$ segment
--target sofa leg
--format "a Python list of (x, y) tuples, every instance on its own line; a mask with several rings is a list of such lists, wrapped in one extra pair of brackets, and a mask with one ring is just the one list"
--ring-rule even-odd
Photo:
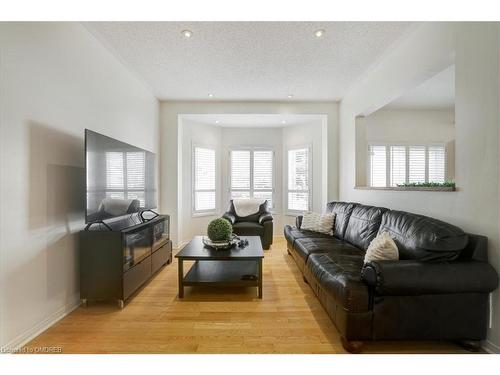
[(461, 346), (468, 351), (473, 352), (478, 352), (481, 348), (481, 342), (478, 340), (461, 340), (458, 342), (460, 346)]
[(310, 284), (309, 283), (305, 276), (303, 276), (303, 280), (306, 284)]
[(341, 337), (341, 342), (343, 347), (346, 351), (350, 353), (355, 354), (361, 353), (363, 346), (363, 342), (361, 341), (350, 341), (343, 337)]
[(291, 253), (289, 249), (287, 247), (287, 251), (288, 255), (291, 255)]

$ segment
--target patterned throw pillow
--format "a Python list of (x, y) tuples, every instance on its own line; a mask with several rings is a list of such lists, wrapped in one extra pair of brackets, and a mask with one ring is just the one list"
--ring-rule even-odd
[(335, 213), (329, 213), (321, 214), (313, 212), (308, 212), (303, 215), (301, 229), (313, 231), (330, 235), (333, 235), (333, 229), (335, 217)]
[(397, 245), (387, 232), (384, 232), (377, 235), (371, 242), (365, 254), (364, 263), (367, 263), (371, 261), (382, 260), (399, 260), (399, 254)]

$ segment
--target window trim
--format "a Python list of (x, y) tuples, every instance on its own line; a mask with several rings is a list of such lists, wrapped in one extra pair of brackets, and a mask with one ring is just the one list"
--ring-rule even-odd
[[(286, 164), (286, 174), (285, 179), (286, 186), (284, 199), (285, 203), (284, 212), (289, 216), (294, 216), (299, 215), (312, 210), (313, 200), (313, 145), (309, 143), (304, 145), (297, 145), (291, 146), (286, 148), (286, 156), (285, 160)], [(308, 173), (309, 185), (308, 194), (308, 206), (307, 210), (297, 210), (289, 209), (288, 200), (288, 196), (290, 192), (303, 192), (303, 190), (289, 190), (289, 152), (294, 150), (298, 150), (300, 149), (308, 149)]]
[[(199, 143), (192, 143), (191, 158), (191, 216), (193, 217), (212, 216), (217, 214), (219, 205), (218, 188), (218, 176), (219, 172), (218, 163), (218, 151), (215, 145)], [(196, 179), (195, 172), (196, 168), (195, 161), (196, 163), (195, 152), (196, 148), (202, 148), (206, 149), (213, 150), (215, 154), (215, 189), (204, 189), (196, 190), (196, 185), (195, 183)], [(215, 205), (214, 209), (202, 210), (195, 210), (195, 196), (196, 192), (211, 192), (214, 191), (215, 195)]]
[[(253, 198), (254, 191), (263, 192), (271, 192), (272, 198), (272, 207), (270, 207), (271, 212), (275, 213), (276, 203), (276, 153), (274, 147), (266, 145), (236, 145), (228, 147), (228, 163), (227, 167), (228, 173), (227, 184), (228, 184), (227, 188), (228, 202), (231, 198), (231, 191), (249, 192), (251, 198)], [(250, 185), (249, 189), (232, 189), (232, 161), (231, 152), (234, 151), (250, 151)], [(254, 151), (272, 151), (272, 189), (254, 189)]]
[(418, 147), (425, 147), (425, 182), (428, 182), (429, 178), (429, 147), (444, 147), (444, 181), (448, 181), (448, 148), (446, 142), (412, 143), (414, 142), (368, 142), (367, 145), (366, 166), (367, 164), (366, 175), (367, 187), (374, 188), (377, 187), (372, 186), (371, 175), (371, 167), (370, 148), (373, 146), (384, 146), (386, 150), (386, 184), (385, 188), (392, 188), (397, 189), (400, 187), (390, 185), (391, 166), (390, 149), (391, 146), (404, 146), (406, 150), (406, 171), (405, 182), (408, 183), (410, 170), (409, 165), (409, 149), (411, 146)]

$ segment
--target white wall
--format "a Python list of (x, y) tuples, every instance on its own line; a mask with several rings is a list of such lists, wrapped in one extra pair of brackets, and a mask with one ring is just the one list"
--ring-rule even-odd
[[(214, 126), (183, 119), (179, 125), (180, 142), (182, 149), (180, 153), (178, 173), (182, 176), (181, 180), (180, 199), (182, 203), (179, 207), (179, 238), (181, 242), (187, 242), (196, 235), (203, 235), (210, 221), (217, 217), (220, 217), (221, 207), (221, 174), (222, 170), (221, 157), (221, 128)], [(213, 147), (216, 151), (216, 190), (219, 194), (216, 197), (217, 211), (215, 215), (199, 216), (193, 217), (192, 212), (193, 203), (192, 190), (192, 149), (193, 145)]]
[[(354, 201), (396, 209), (400, 209), (435, 217), (457, 225), (469, 232), (488, 235), (490, 261), (496, 269), (500, 270), (500, 241), (499, 152), (500, 141), (499, 126), (499, 34), (498, 25), (490, 23), (425, 23), (411, 35), (396, 46), (353, 87), (340, 104), (340, 200)], [(453, 193), (355, 190), (355, 117), (362, 114), (368, 114), (392, 101), (397, 97), (453, 63), (453, 56), (456, 67), (456, 90), (455, 121), (456, 143), (455, 178), (458, 191)], [(488, 332), (487, 347), (500, 353), (500, 295), (498, 290), (492, 294), (492, 325)]]
[(455, 137), (454, 108), (446, 109), (389, 109), (383, 108), (365, 117), (357, 117), (356, 122), (356, 186), (367, 186), (367, 158), (368, 144), (372, 143), (413, 144), (423, 144), (442, 143), (446, 145), (447, 159), (447, 165), (446, 176), (448, 180), (454, 180), (454, 143)]
[(221, 151), (222, 159), (222, 210), (226, 211), (230, 198), (228, 189), (229, 185), (229, 172), (230, 164), (229, 153), (231, 148), (239, 146), (256, 147), (268, 147), (274, 150), (274, 165), (275, 183), (274, 206), (273, 211), (274, 223), (273, 228), (276, 235), (282, 234), (283, 220), (283, 175), (282, 170), (283, 148), (283, 128), (222, 128), (222, 147)]
[(161, 171), (161, 212), (170, 214), (172, 218), (171, 228), (174, 244), (178, 244), (178, 222), (179, 208), (182, 203), (178, 201), (180, 188), (177, 176), (177, 168), (179, 156), (179, 145), (178, 123), (179, 115), (186, 114), (310, 114), (322, 114), (327, 116), (327, 137), (323, 142), (328, 141), (328, 200), (338, 199), (338, 104), (333, 102), (298, 102), (290, 101), (288, 102), (161, 102), (160, 107)]
[(1, 200), (0, 229), (0, 347), (15, 347), (35, 335), (79, 304), (78, 232), (84, 225), (84, 128), (88, 128), (158, 153), (158, 103), (154, 96), (134, 77), (82, 26), (76, 23), (0, 23), (0, 196)]

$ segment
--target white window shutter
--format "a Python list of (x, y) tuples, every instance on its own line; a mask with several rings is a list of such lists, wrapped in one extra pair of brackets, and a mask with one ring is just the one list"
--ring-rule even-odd
[(194, 179), (193, 183), (194, 193), (194, 212), (213, 211), (216, 209), (216, 157), (214, 149), (199, 147), (194, 147)]
[(310, 187), (311, 183), (310, 178), (310, 161), (309, 148), (303, 148), (299, 149), (288, 150), (288, 193), (287, 198), (288, 206), (288, 210), (295, 211), (306, 211), (310, 209)]
[(445, 158), (445, 146), (430, 146), (428, 149), (428, 178), (429, 182), (441, 183), (445, 182), (446, 167)]
[(426, 146), (409, 146), (409, 174), (408, 181), (411, 183), (426, 183)]
[(309, 186), (309, 150), (306, 148), (302, 149), (292, 150), (289, 151), (289, 157), (288, 161), (289, 165), (288, 184), (290, 190), (308, 190)]
[(251, 152), (248, 150), (231, 150), (231, 189), (250, 189), (250, 166)]
[(387, 183), (387, 155), (386, 146), (375, 146), (373, 145), (369, 147), (370, 171), (370, 186), (375, 187), (386, 187)]
[(253, 172), (254, 170), (253, 187), (255, 189), (273, 189), (273, 152), (270, 150), (259, 150), (254, 152), (254, 165)]
[(406, 182), (406, 146), (390, 146), (390, 186), (395, 187)]

